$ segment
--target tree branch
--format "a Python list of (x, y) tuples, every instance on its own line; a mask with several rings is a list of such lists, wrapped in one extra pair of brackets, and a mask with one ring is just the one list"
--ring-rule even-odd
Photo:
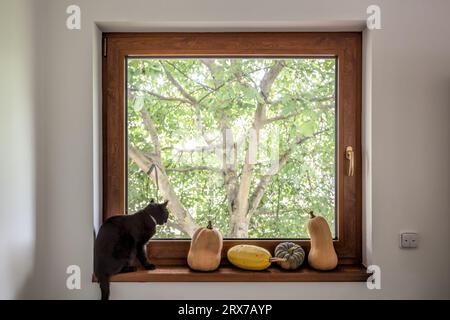
[[(272, 123), (278, 121), (283, 120), (287, 120), (291, 118), (295, 117), (301, 114), (301, 111), (297, 111), (299, 112), (295, 112), (285, 115), (276, 116), (274, 117), (265, 119), (264, 124), (264, 125)], [(317, 108), (324, 109), (334, 107), (334, 105), (322, 105)]]
[(167, 63), (180, 74), (186, 79), (192, 82), (209, 91), (213, 90), (215, 89), (211, 87), (193, 79), (191, 77), (181, 70), (173, 63), (167, 61), (166, 63)]
[(182, 86), (174, 77), (172, 74), (163, 63), (161, 63), (166, 76), (171, 83), (175, 86), (182, 96), (188, 100), (193, 105), (198, 105), (198, 103), (197, 99), (188, 93)]
[(174, 97), (170, 97), (164, 96), (149, 90), (143, 90), (135, 88), (130, 88), (130, 91), (135, 92), (142, 92), (155, 97), (162, 101), (177, 101), (190, 104), (190, 101), (186, 99)]
[[(138, 166), (141, 170), (148, 174), (150, 166), (154, 163), (158, 174), (158, 186), (163, 198), (169, 200), (168, 206), (170, 211), (175, 215), (176, 221), (188, 235), (192, 236), (195, 231), (198, 227), (191, 215), (184, 207), (172, 187), (159, 157), (156, 161), (146, 157), (138, 150), (129, 144), (128, 147), (128, 155)], [(148, 176), (150, 176), (156, 185), (156, 179), (155, 170)]]
[(220, 80), (218, 75), (220, 67), (215, 64), (214, 61), (216, 60), (206, 59), (201, 59), (200, 61), (207, 67), (212, 76), (215, 88), (217, 88), (221, 85), (222, 81), (222, 80), (221, 78)]
[(269, 185), (274, 175), (281, 170), (284, 165), (288, 162), (290, 156), (295, 149), (296, 146), (300, 145), (306, 141), (311, 139), (325, 132), (329, 131), (329, 129), (325, 129), (317, 132), (310, 136), (304, 137), (298, 136), (287, 150), (280, 156), (278, 164), (277, 172), (270, 172), (267, 174), (262, 176), (250, 199), (251, 204), (247, 216), (248, 220), (255, 213), (260, 203), (268, 185)]
[(286, 120), (297, 116), (301, 113), (299, 112), (296, 112), (286, 115), (277, 116), (270, 118), (265, 119), (264, 121), (264, 125), (272, 123), (278, 121), (282, 120)]
[(195, 120), (196, 126), (203, 138), (207, 144), (211, 144), (211, 140), (206, 135), (202, 121), (201, 114), (201, 105), (197, 99), (186, 91), (180, 83), (176, 80), (172, 74), (166, 67), (162, 62), (161, 64), (162, 66), (167, 78), (177, 89), (183, 97), (187, 99), (194, 108), (195, 112)]
[(144, 123), (149, 131), (154, 148), (156, 157), (160, 157), (161, 155), (161, 148), (157, 131), (153, 124), (147, 111), (144, 107), (141, 111), (141, 115)]
[(278, 60), (265, 74), (262, 80), (261, 79), (260, 87), (261, 93), (264, 99), (267, 101), (271, 88), (275, 80), (283, 68), (284, 64), (282, 60)]
[(185, 233), (185, 232), (182, 227), (178, 224), (177, 223), (168, 221), (167, 224), (166, 222), (167, 227), (176, 229), (184, 233)]
[[(316, 97), (311, 99), (307, 99), (300, 96), (301, 97), (297, 97), (289, 99), (289, 101), (297, 101), (309, 103), (318, 102), (326, 102), (331, 101), (335, 99), (335, 96), (320, 97)], [(268, 103), (272, 106), (276, 106), (283, 103), (283, 101), (282, 100), (279, 100), (275, 101), (269, 101)]]
[(144, 172), (147, 173), (149, 170), (151, 165), (151, 161), (140, 152), (132, 146), (128, 144), (128, 154), (129, 158), (133, 160), (138, 167)]
[(195, 166), (191, 167), (187, 166), (188, 167), (167, 168), (166, 169), (167, 172), (183, 172), (202, 171), (209, 171), (221, 173), (223, 170), (219, 168), (215, 167), (207, 166)]
[(181, 148), (176, 147), (172, 148), (173, 147), (166, 147), (162, 149), (164, 150), (171, 150), (173, 149), (176, 154), (178, 153), (182, 153), (187, 152), (185, 153), (202, 152), (213, 152), (215, 149), (220, 148), (221, 148), (222, 145), (217, 143), (218, 144), (205, 145), (201, 146), (197, 146), (189, 148), (185, 148), (179, 147)]

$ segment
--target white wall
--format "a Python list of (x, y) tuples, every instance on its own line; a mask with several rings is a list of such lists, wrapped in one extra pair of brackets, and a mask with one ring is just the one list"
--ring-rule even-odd
[(0, 3), (0, 136), (0, 285), (0, 299), (13, 299), (21, 296), (23, 289), (32, 270), (34, 257), (35, 225), (34, 144), (34, 93), (33, 84), (34, 66), (32, 62), (32, 31), (33, 17), (29, 5), (29, 1), (19, 0)]
[[(112, 298), (184, 299), (245, 298), (258, 299), (297, 298), (450, 298), (450, 233), (450, 171), (448, 167), (450, 160), (449, 140), (450, 135), (450, 42), (444, 39), (450, 32), (447, 16), (450, 11), (450, 2), (443, 0), (425, 1), (417, 0), (391, 1), (378, 0), (382, 10), (382, 30), (372, 31), (371, 78), (372, 114), (365, 116), (372, 155), (365, 163), (372, 174), (372, 204), (372, 212), (366, 213), (372, 234), (367, 237), (371, 262), (382, 267), (382, 290), (369, 291), (363, 283), (177, 283), (112, 284)], [(190, 1), (172, 0), (77, 0), (82, 10), (82, 31), (65, 30), (66, 7), (74, 2), (66, 0), (40, 0), (34, 14), (39, 21), (37, 55), (39, 66), (37, 83), (41, 97), (36, 115), (37, 133), (37, 240), (33, 278), (29, 281), (26, 292), (29, 298), (98, 298), (98, 287), (90, 282), (92, 269), (92, 220), (96, 189), (94, 142), (98, 131), (94, 87), (99, 82), (92, 76), (98, 68), (94, 56), (93, 36), (97, 33), (95, 25), (123, 27), (138, 21), (140, 28), (156, 30), (188, 30), (183, 27), (200, 30), (251, 30), (252, 26), (268, 30), (283, 29), (300, 30), (306, 26), (355, 25), (366, 18), (366, 8), (373, 0), (332, 1), (280, 0), (221, 1), (199, 0)], [(69, 291), (65, 288), (66, 268), (71, 263), (82, 267), (82, 290)], [(398, 233), (404, 230), (420, 232), (420, 247), (415, 250), (399, 250)]]

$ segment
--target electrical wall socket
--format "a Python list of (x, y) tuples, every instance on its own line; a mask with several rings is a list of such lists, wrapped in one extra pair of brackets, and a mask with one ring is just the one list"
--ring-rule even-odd
[(418, 234), (416, 233), (408, 232), (406, 233), (401, 233), (400, 236), (400, 247), (403, 248), (417, 248), (418, 244)]

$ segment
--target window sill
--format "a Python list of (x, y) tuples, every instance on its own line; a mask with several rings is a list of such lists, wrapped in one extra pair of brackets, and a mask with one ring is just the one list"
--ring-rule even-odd
[(366, 272), (366, 268), (361, 265), (341, 265), (331, 271), (320, 271), (314, 270), (308, 266), (305, 266), (296, 271), (288, 271), (282, 270), (276, 267), (271, 267), (264, 271), (248, 271), (235, 268), (231, 266), (222, 266), (218, 270), (211, 272), (200, 272), (194, 271), (185, 266), (159, 266), (154, 270), (149, 271), (143, 270), (115, 275), (109, 280), (112, 282), (365, 282), (370, 275)]

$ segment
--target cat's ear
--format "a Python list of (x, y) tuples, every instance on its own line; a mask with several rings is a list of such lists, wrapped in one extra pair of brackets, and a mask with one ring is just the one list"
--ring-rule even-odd
[(151, 202), (152, 204), (156, 202), (155, 201), (152, 197), (150, 200), (150, 204)]
[(167, 199), (162, 205), (163, 207), (167, 207), (169, 201)]

